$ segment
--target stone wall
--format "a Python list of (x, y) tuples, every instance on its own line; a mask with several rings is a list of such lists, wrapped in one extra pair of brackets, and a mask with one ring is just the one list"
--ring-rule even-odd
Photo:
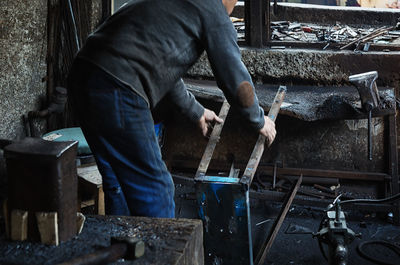
[(35, 110), (39, 108), (41, 99), (46, 97), (46, 83), (41, 81), (46, 75), (46, 58), (47, 36), (46, 29), (47, 7), (47, 1), (43, 0), (34, 1), (18, 0), (16, 1), (2, 1), (0, 8), (0, 96), (0, 138), (17, 139), (25, 136), (22, 119), (22, 115), (26, 114), (31, 110)]
[[(41, 103), (46, 97), (46, 83), (41, 81), (46, 75), (46, 62), (47, 40), (46, 26), (47, 10), (47, 0), (41, 0), (32, 1), (22, 0), (17, 0), (15, 1), (2, 1), (0, 5), (0, 97), (0, 138), (13, 139), (20, 139), (26, 136), (23, 124), (22, 116), (27, 114), (31, 110), (36, 110), (41, 107)], [(0, 150), (0, 200), (5, 192), (5, 170), (4, 161)], [(43, 131), (43, 125), (39, 126)]]

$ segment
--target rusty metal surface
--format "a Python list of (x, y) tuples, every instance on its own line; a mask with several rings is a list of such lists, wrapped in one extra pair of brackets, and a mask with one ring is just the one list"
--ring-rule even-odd
[(40, 241), (40, 238), (35, 215), (36, 212), (58, 212), (58, 232), (60, 241), (65, 241), (75, 236), (77, 232), (76, 220), (77, 204), (77, 187), (76, 164), (75, 160), (77, 149), (77, 142), (55, 142), (45, 141), (39, 138), (25, 138), (24, 140), (17, 142), (6, 147), (4, 153), (6, 159), (8, 180), (8, 205), (9, 211), (16, 209), (28, 211), (28, 238), (31, 240)]
[(198, 177), (203, 176), (205, 175), (212, 157), (215, 148), (220, 138), (220, 135), (227, 116), (229, 111), (230, 107), (229, 103), (225, 100), (218, 115), (223, 121), (224, 122), (215, 124), (210, 136), (210, 138), (207, 144), (206, 148), (204, 152), (197, 171), (195, 176)]
[[(366, 120), (352, 120), (305, 122), (282, 114), (276, 123), (277, 136), (268, 153), (265, 153), (261, 159), (260, 164), (273, 165), (273, 161), (281, 161), (284, 167), (348, 171), (354, 171), (386, 173), (388, 169), (386, 161), (387, 150), (385, 120), (380, 118), (373, 118), (373, 139), (374, 145), (372, 162), (367, 160), (365, 156), (359, 154), (367, 151), (367, 125)], [(235, 115), (229, 115), (225, 124), (219, 144), (214, 152), (213, 159), (210, 164), (210, 168), (217, 169), (224, 163), (229, 167), (229, 157), (234, 156), (236, 165), (246, 165), (258, 136), (256, 132), (245, 126), (242, 119)], [(194, 170), (198, 166), (202, 153), (207, 143), (207, 139), (202, 138), (193, 125), (182, 121), (167, 126), (165, 142), (163, 149), (163, 156), (172, 166), (172, 161), (189, 160), (194, 160)]]
[[(294, 86), (287, 86), (287, 94), (285, 98), (285, 103), (281, 106), (280, 113), (306, 121), (314, 121), (328, 119), (353, 119), (362, 117), (360, 96), (356, 88), (352, 86), (305, 86), (298, 85)], [(213, 100), (220, 102), (224, 99), (222, 91), (218, 89), (214, 81), (197, 80), (187, 79), (185, 82), (189, 90), (198, 98)], [(395, 97), (393, 89), (380, 87), (379, 92), (382, 103), (380, 108), (373, 111), (373, 116), (385, 115), (394, 113)], [(272, 103), (275, 95), (276, 85), (268, 85), (256, 85), (256, 93), (259, 99), (259, 103), (266, 111), (270, 109)]]
[(87, 218), (82, 233), (78, 236), (62, 244), (58, 247), (50, 246), (45, 246), (37, 243), (23, 242), (10, 242), (5, 240), (3, 234), (0, 235), (0, 264), (29, 264), (34, 265), (38, 264), (47, 265), (60, 263), (82, 255), (87, 254), (102, 248), (110, 246), (110, 238), (113, 236), (134, 236), (142, 239), (145, 243), (145, 255), (139, 259), (134, 261), (121, 261), (114, 264), (130, 264), (134, 265), (155, 264), (186, 264), (203, 265), (203, 247), (202, 224), (200, 220), (180, 219), (160, 219), (140, 217), (96, 216), (87, 216)]
[[(243, 184), (250, 186), (255, 173), (264, 151), (264, 148), (266, 137), (262, 135), (259, 135), (256, 143), (253, 150), (248, 162), (244, 173), (240, 181)], [(275, 122), (282, 104), (286, 94), (286, 87), (280, 86), (271, 105), (271, 107), (269, 111), (268, 116), (273, 122)]]

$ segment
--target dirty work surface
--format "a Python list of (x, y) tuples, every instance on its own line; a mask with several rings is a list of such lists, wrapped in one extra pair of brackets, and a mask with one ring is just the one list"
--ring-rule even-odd
[[(67, 261), (74, 257), (93, 252), (104, 247), (109, 246), (110, 236), (135, 236), (141, 238), (145, 243), (145, 255), (136, 261), (132, 261), (118, 262), (118, 264), (175, 264), (186, 261), (188, 256), (191, 258), (195, 257), (194, 250), (202, 254), (202, 226), (200, 220), (175, 219), (157, 219), (137, 217), (110, 217), (88, 216), (80, 236), (66, 242), (61, 243), (59, 247), (42, 245), (38, 243), (16, 242), (12, 242), (5, 240), (3, 230), (0, 237), (0, 264), (4, 265), (19, 264), (55, 264)], [(5, 226), (1, 223), (1, 230)]]
[[(312, 238), (311, 232), (317, 232), (320, 223), (325, 214), (322, 208), (314, 208), (297, 205), (292, 205), (271, 248), (264, 265), (284, 265), (288, 264), (303, 265), (320, 265), (327, 264), (319, 249), (317, 240)], [(386, 221), (386, 216), (379, 216), (373, 212), (347, 211), (346, 214), (347, 225), (356, 233), (362, 233), (362, 239), (355, 239), (349, 248), (349, 254), (348, 265), (371, 265), (375, 264), (359, 256), (356, 249), (361, 242), (372, 240), (384, 240), (393, 243), (399, 244), (400, 240), (400, 229)], [(268, 232), (280, 210), (282, 204), (266, 201), (250, 199), (251, 211), (252, 232), (254, 244), (255, 254), (256, 254), (262, 240)], [(176, 190), (176, 213), (177, 217), (196, 218), (197, 214), (196, 209), (196, 202), (194, 194), (194, 186), (179, 184)], [(400, 264), (400, 257), (390, 250), (381, 246), (368, 246), (365, 248), (368, 253), (376, 258), (396, 264)]]
[[(291, 116), (306, 121), (314, 121), (328, 119), (352, 119), (361, 114), (359, 110), (361, 107), (360, 97), (355, 87), (311, 86), (287, 86), (287, 92), (283, 103), (281, 107), (280, 113), (286, 115)], [(190, 91), (197, 97), (210, 100), (218, 101), (222, 102), (224, 98), (223, 94), (214, 81), (198, 80), (186, 79), (185, 83)], [(255, 85), (260, 104), (265, 110), (269, 110), (279, 86), (277, 85)], [(381, 110), (386, 109), (392, 109), (394, 106), (394, 99), (393, 89), (385, 88), (381, 88), (379, 92), (382, 104)]]

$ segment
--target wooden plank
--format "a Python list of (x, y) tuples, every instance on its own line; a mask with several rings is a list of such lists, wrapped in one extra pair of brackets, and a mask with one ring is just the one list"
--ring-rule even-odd
[[(265, 136), (259, 135), (258, 139), (250, 157), (249, 161), (247, 165), (244, 173), (240, 181), (243, 184), (250, 186), (257, 168), (262, 156), (263, 152), (264, 152)], [(284, 99), (286, 92), (286, 86), (280, 86), (276, 94), (270, 110), (268, 116), (271, 120), (275, 122)]]
[(28, 227), (28, 212), (26, 211), (14, 209), (11, 213), (11, 239), (14, 240), (19, 241), (23, 241), (27, 239)]
[(58, 227), (57, 212), (36, 212), (36, 215), (41, 241), (43, 244), (54, 245), (58, 246), (59, 242), (58, 231)]
[(217, 143), (218, 143), (222, 129), (229, 111), (230, 107), (229, 103), (225, 100), (221, 108), (219, 115), (218, 116), (224, 121), (221, 123), (217, 123), (214, 127), (207, 145), (196, 173), (195, 176), (196, 178), (205, 175), (212, 157), (214, 151)]
[(264, 264), (265, 258), (273, 243), (285, 218), (287, 213), (300, 186), (302, 181), (302, 176), (300, 176), (296, 184), (293, 185), (290, 192), (290, 196), (288, 196), (283, 205), (285, 206), (281, 208), (281, 211), (279, 215), (271, 229), (266, 241), (263, 245), (261, 249), (256, 258), (254, 263), (260, 265)]

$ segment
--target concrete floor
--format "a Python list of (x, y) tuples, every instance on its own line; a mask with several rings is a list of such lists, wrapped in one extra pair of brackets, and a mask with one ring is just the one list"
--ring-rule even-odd
[[(294, 225), (304, 231), (308, 231), (317, 232), (320, 223), (324, 215), (323, 209), (306, 207), (297, 205), (292, 205), (288, 214), (277, 236), (267, 257), (265, 264), (273, 264), (280, 265), (284, 264), (313, 265), (327, 264), (319, 249), (317, 239), (313, 239), (311, 234), (292, 234), (291, 232)], [(375, 240), (383, 240), (394, 243), (400, 244), (400, 228), (389, 223), (386, 217), (378, 216), (374, 213), (347, 212), (346, 220), (348, 221), (348, 226), (356, 233), (362, 233), (362, 239), (357, 239), (349, 246), (349, 265), (369, 265), (375, 264), (359, 256), (356, 249), (359, 244), (364, 241)], [(265, 202), (258, 200), (251, 200), (251, 206), (252, 232), (254, 243), (255, 255), (262, 239), (266, 237), (268, 232), (280, 210), (281, 206), (279, 203)], [(197, 207), (193, 188), (185, 185), (177, 185), (176, 192), (176, 216), (179, 218), (183, 217), (188, 218), (198, 218), (196, 211)], [(400, 257), (386, 248), (379, 246), (374, 246), (365, 249), (374, 257), (393, 264), (400, 264)]]

